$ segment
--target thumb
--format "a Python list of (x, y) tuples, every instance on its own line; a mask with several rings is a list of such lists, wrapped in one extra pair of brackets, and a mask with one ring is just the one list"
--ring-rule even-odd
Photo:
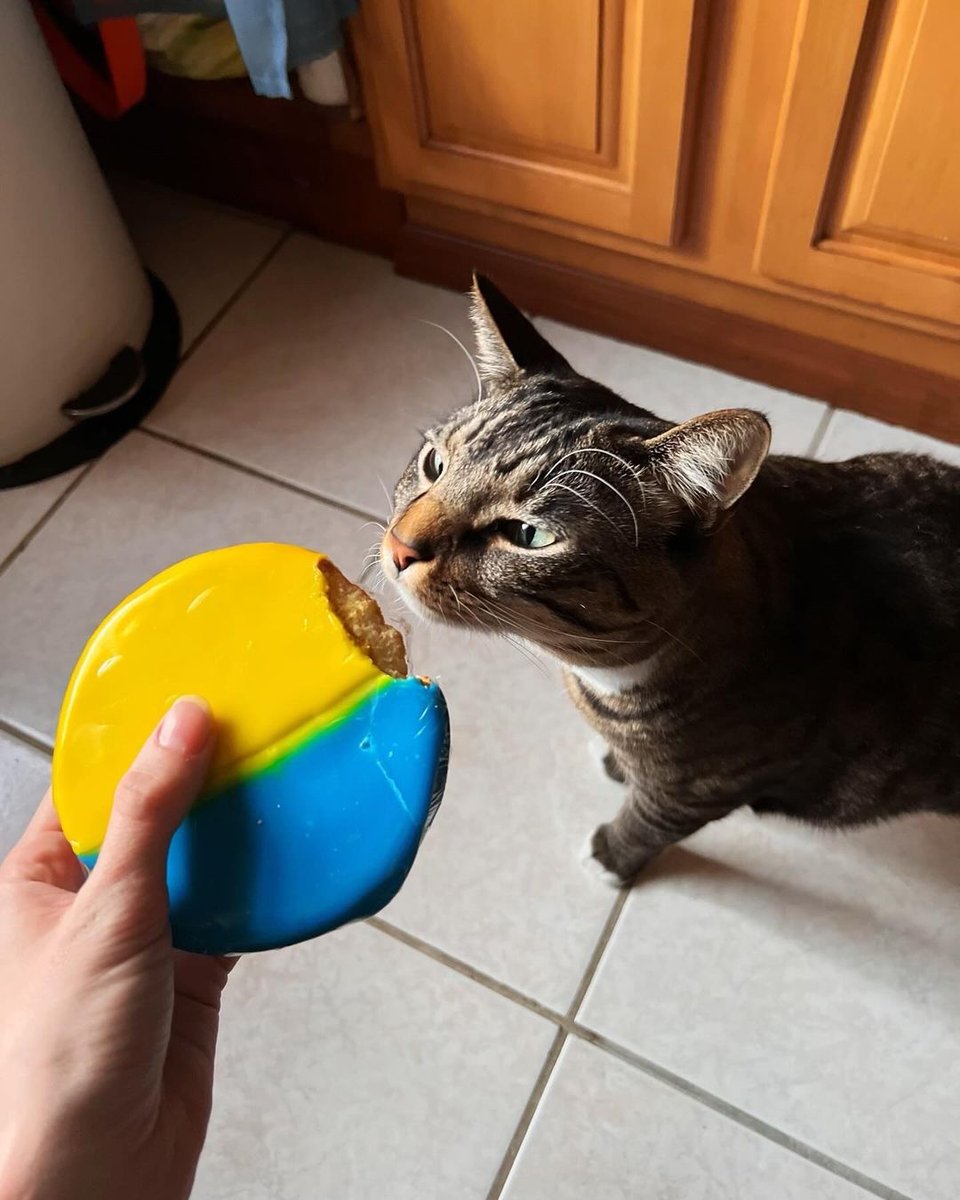
[(171, 837), (201, 791), (209, 768), (214, 744), (213, 723), (208, 704), (198, 697), (182, 697), (168, 711), (117, 786), (107, 830), (92, 876), (83, 891), (101, 895), (106, 890), (122, 890), (127, 894), (126, 905), (151, 908), (157, 903), (166, 918), (166, 861)]

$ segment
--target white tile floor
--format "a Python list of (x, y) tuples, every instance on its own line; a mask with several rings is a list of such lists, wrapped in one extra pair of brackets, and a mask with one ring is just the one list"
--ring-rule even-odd
[[(838, 838), (738, 815), (668, 856), (629, 898), (617, 897), (580, 872), (576, 853), (588, 829), (616, 808), (618, 790), (597, 772), (583, 727), (551, 678), (508, 649), (433, 630), (413, 631), (414, 660), (443, 681), (453, 716), (455, 748), (446, 803), (404, 891), (378, 922), (241, 963), (227, 994), (214, 1118), (195, 1193), (199, 1200), (474, 1200), (652, 1199), (677, 1200), (852, 1200), (859, 1195), (951, 1200), (960, 1192), (957, 1062), (960, 1057), (960, 825), (922, 819)], [(386, 511), (385, 493), (424, 424), (470, 395), (473, 375), (456, 347), (426, 320), (466, 333), (465, 304), (455, 295), (395, 278), (386, 264), (169, 192), (124, 185), (121, 199), (140, 246), (182, 303), (189, 358), (151, 420), (86, 473), (0, 497), (0, 852), (18, 832), (44, 783), (60, 692), (86, 634), (114, 601), (162, 564), (205, 547), (263, 537), (324, 547), (355, 574), (374, 533), (363, 522)], [(544, 321), (540, 324), (577, 366), (669, 418), (741, 403), (770, 413), (778, 450), (837, 458), (868, 449), (920, 447), (960, 461), (960, 450), (703, 368)]]

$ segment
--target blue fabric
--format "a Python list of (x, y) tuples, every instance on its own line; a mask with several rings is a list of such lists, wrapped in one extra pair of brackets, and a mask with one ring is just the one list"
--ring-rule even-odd
[(196, 14), (212, 17), (229, 17), (254, 90), (261, 95), (289, 98), (291, 94), (287, 71), (329, 54), (343, 46), (341, 22), (357, 11), (359, 0), (75, 0), (76, 13), (81, 22), (90, 23), (114, 17), (150, 13)]
[(287, 70), (288, 40), (283, 0), (224, 0), (226, 10), (251, 81), (258, 94), (289, 99), (292, 95)]

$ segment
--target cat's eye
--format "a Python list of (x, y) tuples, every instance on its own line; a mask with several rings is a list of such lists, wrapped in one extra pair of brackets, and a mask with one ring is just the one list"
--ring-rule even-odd
[(433, 482), (439, 478), (444, 469), (444, 461), (436, 448), (431, 447), (424, 456), (422, 464), (422, 469), (424, 474), (428, 481)]
[(506, 539), (516, 546), (527, 549), (539, 549), (547, 547), (557, 541), (557, 535), (546, 529), (518, 520), (506, 520), (499, 523), (498, 529)]

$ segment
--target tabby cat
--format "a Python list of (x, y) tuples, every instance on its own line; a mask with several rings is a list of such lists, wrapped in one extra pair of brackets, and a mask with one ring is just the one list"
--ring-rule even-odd
[(836, 464), (769, 455), (770, 429), (762, 414), (745, 410), (716, 411), (675, 426), (578, 374), (490, 282), (478, 276), (471, 293), (483, 394), (430, 432), (397, 484), (394, 514), (380, 550), (383, 567), (415, 612), (447, 623), (515, 635), (561, 662), (572, 699), (609, 746), (606, 769), (629, 789), (618, 816), (592, 833), (591, 855), (618, 882), (628, 883), (659, 851), (741, 806), (832, 827), (872, 822), (919, 810), (960, 815), (960, 470), (923, 456), (876, 453)]

